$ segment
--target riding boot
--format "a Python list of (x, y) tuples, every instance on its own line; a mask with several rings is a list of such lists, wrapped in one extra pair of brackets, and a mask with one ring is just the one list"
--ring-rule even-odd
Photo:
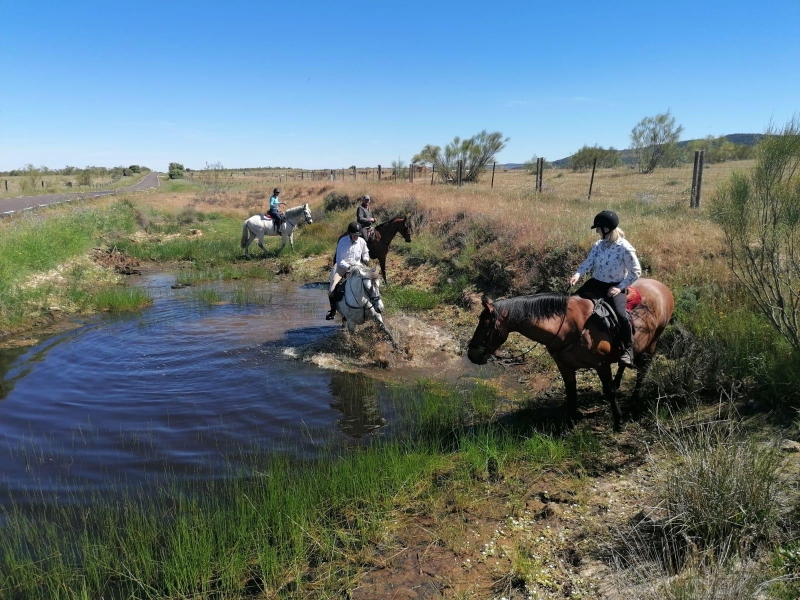
[(326, 315), (326, 320), (334, 320), (336, 313), (336, 301), (333, 293), (329, 293), (330, 311)]
[(627, 315), (623, 318), (619, 319), (619, 339), (623, 347), (623, 350), (618, 361), (624, 365), (630, 367), (634, 366), (633, 361), (634, 357), (633, 354), (632, 331), (630, 320)]

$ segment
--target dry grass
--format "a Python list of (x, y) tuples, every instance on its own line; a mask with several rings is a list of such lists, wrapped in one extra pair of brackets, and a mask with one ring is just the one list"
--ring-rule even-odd
[(630, 168), (602, 169), (596, 172), (591, 200), (587, 200), (590, 173), (564, 170), (547, 170), (542, 194), (533, 191), (533, 177), (523, 171), (495, 172), (494, 186), (490, 187), (490, 173), (480, 183), (461, 187), (430, 183), (430, 175), (416, 178), (414, 182), (400, 181), (344, 178), (336, 181), (316, 181), (293, 179), (249, 175), (238, 176), (236, 190), (214, 209), (235, 208), (243, 215), (265, 209), (266, 201), (257, 200), (260, 193), (268, 194), (275, 185), (281, 185), (283, 199), (291, 206), (308, 200), (319, 214), (323, 197), (332, 191), (355, 198), (369, 192), (373, 199), (373, 209), (399, 210), (408, 206), (410, 200), (426, 213), (429, 224), (452, 222), (460, 213), (495, 225), (503, 233), (501, 242), (511, 251), (527, 248), (556, 248), (574, 245), (586, 248), (597, 238), (589, 228), (594, 214), (605, 208), (616, 210), (621, 216), (623, 229), (654, 276), (670, 280), (678, 284), (714, 280), (724, 284), (729, 280), (720, 233), (707, 217), (706, 208), (710, 195), (735, 170), (750, 169), (752, 160), (707, 166), (704, 172), (703, 193), (704, 201), (700, 209), (689, 210), (692, 168), (688, 165), (672, 169), (662, 169), (645, 176)]

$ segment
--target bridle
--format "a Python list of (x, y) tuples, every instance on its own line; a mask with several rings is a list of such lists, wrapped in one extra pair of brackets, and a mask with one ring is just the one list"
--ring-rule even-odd
[(497, 316), (495, 311), (490, 311), (490, 323), (486, 333), (484, 339), (481, 343), (475, 343), (471, 340), (467, 347), (470, 349), (475, 349), (480, 350), (483, 356), (489, 355), (490, 353), (488, 349), (492, 340), (492, 338), (496, 331)]
[[(365, 317), (368, 310), (373, 309), (380, 314), (381, 310), (377, 307), (381, 300), (381, 296), (379, 292), (373, 294), (370, 291), (372, 287), (367, 285), (367, 279), (361, 275), (358, 276), (362, 278), (362, 288), (366, 297), (366, 301), (363, 305), (359, 304), (354, 306), (348, 302), (347, 294), (345, 294), (344, 301), (348, 308), (353, 309), (363, 309)], [(356, 297), (352, 289), (351, 283), (355, 278), (351, 276), (348, 279), (347, 285), (350, 286), (350, 290), (354, 298)]]
[[(307, 224), (313, 223), (310, 211), (304, 207), (302, 213), (305, 220)], [(296, 217), (293, 216), (292, 218), (287, 217), (286, 222), (291, 224), (293, 227), (297, 227), (297, 221), (292, 220)]]

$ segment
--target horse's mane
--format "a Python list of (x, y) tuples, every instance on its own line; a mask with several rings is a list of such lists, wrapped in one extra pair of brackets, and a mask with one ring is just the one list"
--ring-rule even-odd
[(527, 320), (547, 319), (556, 316), (562, 316), (566, 314), (569, 296), (558, 293), (543, 293), (541, 294), (515, 297), (495, 302), (495, 308), (500, 314), (508, 310), (508, 319), (515, 322)]
[(301, 205), (291, 208), (287, 209), (284, 214), (288, 217), (293, 217), (302, 213), (304, 209), (305, 205), (306, 204), (301, 204)]
[(372, 268), (362, 264), (355, 264), (349, 268), (349, 273), (358, 275), (366, 279), (377, 280), (381, 277), (380, 276), (378, 268)]
[(399, 220), (404, 219), (406, 218), (404, 214), (399, 216), (395, 216), (380, 224), (375, 227), (376, 229), (380, 229), (391, 224), (395, 221)]

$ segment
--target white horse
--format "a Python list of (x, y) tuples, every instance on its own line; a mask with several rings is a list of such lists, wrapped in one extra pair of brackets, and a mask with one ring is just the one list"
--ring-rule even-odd
[(355, 327), (365, 322), (369, 316), (376, 320), (380, 328), (387, 336), (391, 342), (393, 347), (397, 346), (385, 325), (381, 313), (385, 310), (380, 293), (380, 275), (377, 268), (370, 268), (363, 265), (354, 265), (349, 269), (347, 278), (344, 283), (344, 297), (337, 304), (337, 309), (351, 334), (355, 332)]
[(248, 249), (253, 240), (258, 239), (258, 245), (266, 255), (266, 250), (263, 244), (264, 236), (282, 236), (282, 243), (278, 251), (282, 251), (288, 239), (294, 252), (293, 239), (293, 233), (301, 218), (305, 217), (305, 222), (309, 224), (313, 222), (308, 203), (303, 205), (291, 208), (285, 211), (286, 222), (281, 231), (277, 231), (272, 219), (266, 218), (260, 214), (255, 215), (246, 220), (243, 225), (241, 241), (241, 246), (245, 252), (245, 256), (249, 256)]

